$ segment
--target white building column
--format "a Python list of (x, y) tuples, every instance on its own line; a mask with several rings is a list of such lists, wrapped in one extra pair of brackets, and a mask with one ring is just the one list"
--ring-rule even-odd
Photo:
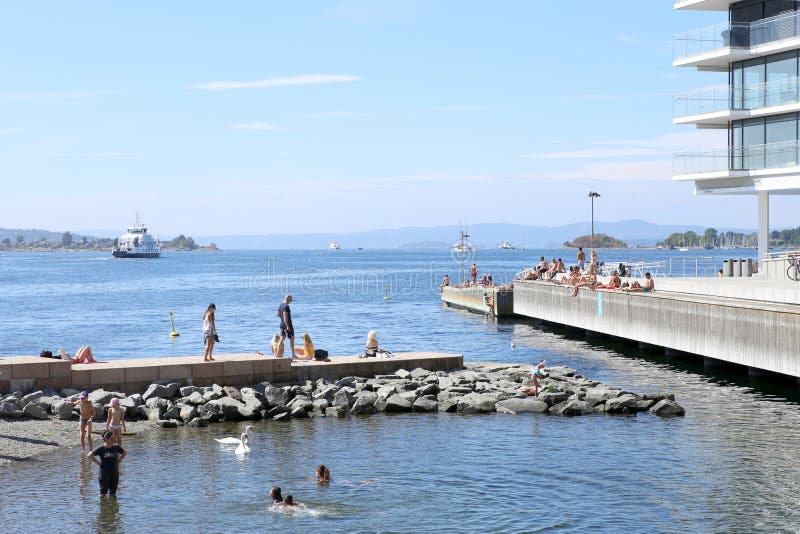
[[(758, 255), (759, 265), (761, 266), (764, 259), (769, 250), (769, 191), (758, 191)], [(758, 268), (760, 272), (764, 271), (760, 268)]]

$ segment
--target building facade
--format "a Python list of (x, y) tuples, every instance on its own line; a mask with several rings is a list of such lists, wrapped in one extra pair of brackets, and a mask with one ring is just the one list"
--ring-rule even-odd
[(763, 260), (768, 253), (769, 231), (769, 197), (778, 194), (800, 194), (800, 0), (680, 0), (673, 3), (676, 10), (726, 11), (728, 21), (675, 36), (673, 65), (677, 67), (693, 67), (700, 71), (727, 72), (727, 86), (680, 95), (674, 99), (674, 124), (692, 124), (699, 128), (717, 128), (727, 130), (728, 145), (717, 150), (675, 154), (673, 180), (694, 182), (695, 194), (718, 194), (751, 195), (757, 197), (759, 258)]

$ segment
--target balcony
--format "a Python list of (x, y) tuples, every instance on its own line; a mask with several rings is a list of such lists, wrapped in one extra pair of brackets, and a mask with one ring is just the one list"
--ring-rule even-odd
[(748, 176), (761, 176), (784, 175), (787, 171), (798, 172), (797, 168), (800, 163), (800, 141), (787, 141), (779, 143), (772, 143), (735, 148), (727, 148), (702, 152), (685, 152), (676, 154), (673, 160), (672, 175), (677, 180), (694, 180), (702, 178), (732, 178)]
[(800, 47), (800, 12), (793, 12), (750, 23), (725, 23), (711, 26), (676, 36), (674, 40), (674, 66), (694, 66), (701, 70), (709, 70), (726, 71), (731, 62), (782, 52)]
[(727, 128), (731, 121), (774, 114), (800, 111), (800, 77), (792, 77), (782, 80), (761, 84), (748, 88), (736, 88), (728, 86), (697, 91), (678, 96), (674, 100), (673, 124), (694, 124), (701, 128)]
[(679, 0), (674, 2), (674, 9), (679, 10), (683, 9), (688, 10), (719, 11), (728, 11), (730, 7), (736, 0)]

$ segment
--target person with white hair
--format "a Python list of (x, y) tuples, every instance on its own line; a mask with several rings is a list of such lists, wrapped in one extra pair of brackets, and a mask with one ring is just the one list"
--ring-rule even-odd
[(375, 357), (379, 351), (379, 343), (377, 339), (377, 335), (375, 330), (370, 330), (368, 334), (365, 346), (365, 357)]

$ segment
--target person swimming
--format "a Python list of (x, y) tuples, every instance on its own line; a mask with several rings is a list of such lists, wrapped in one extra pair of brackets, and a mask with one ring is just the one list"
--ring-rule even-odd
[(330, 482), (330, 470), (323, 464), (319, 464), (316, 469), (316, 479), (319, 484), (326, 484)]
[(294, 496), (290, 494), (288, 495), (287, 495), (283, 502), (284, 506), (296, 506), (300, 503), (295, 503), (293, 497)]
[(273, 486), (269, 491), (269, 496), (272, 500), (272, 504), (283, 504), (284, 500), (281, 493), (281, 487)]

